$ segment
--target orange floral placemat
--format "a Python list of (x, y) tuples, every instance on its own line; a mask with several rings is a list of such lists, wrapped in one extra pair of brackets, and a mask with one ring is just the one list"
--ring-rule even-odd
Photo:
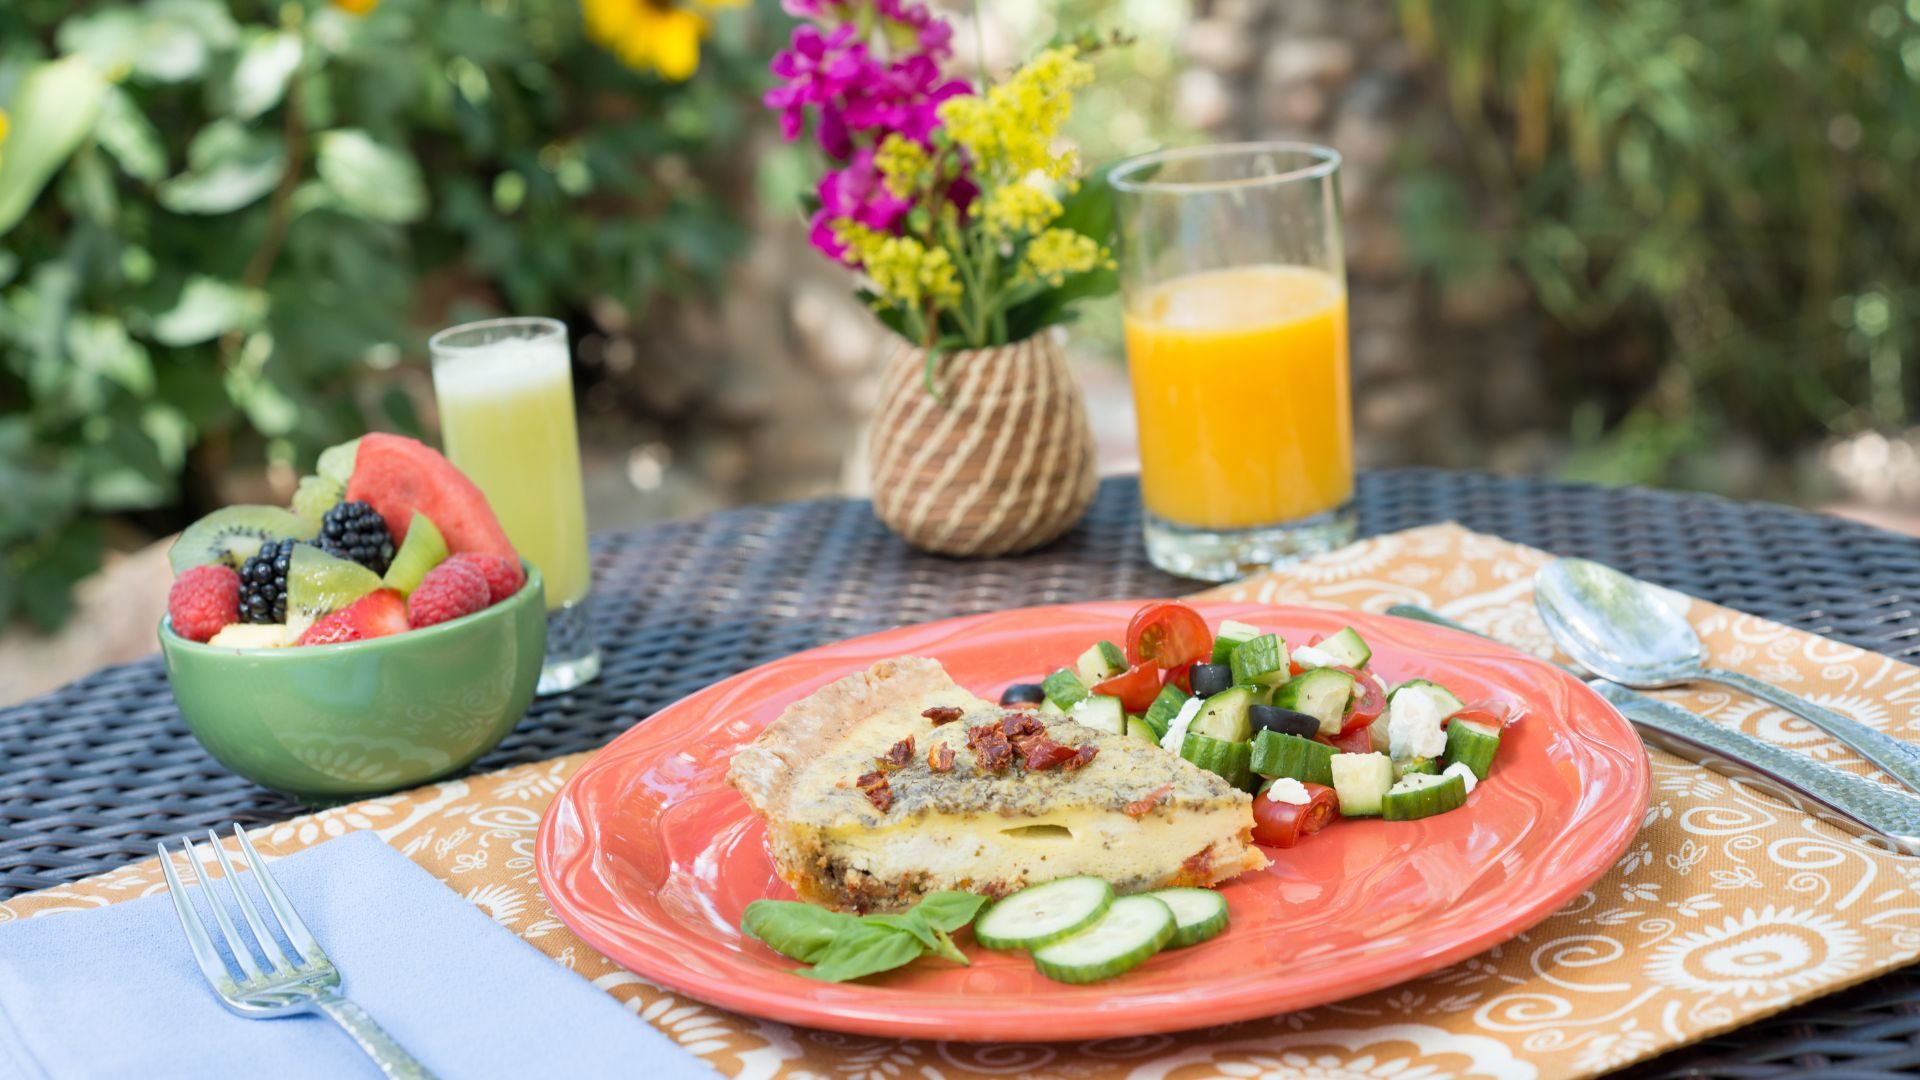
[[(737, 1077), (955, 1080), (1016, 1075), (1173, 1080), (1201, 1077), (1347, 1076), (1397, 1078), (1583, 1076), (1613, 1069), (1852, 984), (1920, 957), (1920, 859), (1890, 855), (1694, 765), (1656, 751), (1646, 824), (1619, 864), (1568, 907), (1505, 945), (1396, 988), (1310, 1010), (1202, 1031), (1071, 1044), (969, 1044), (883, 1039), (798, 1029), (727, 1012), (658, 988), (594, 953), (557, 920), (534, 882), (534, 835), (541, 812), (587, 754), (578, 754), (320, 812), (263, 829), (257, 835), (268, 854), (285, 854), (352, 830), (371, 829), (529, 942), (602, 988), (726, 1075)], [(1548, 555), (1444, 524), (1378, 537), (1293, 568), (1209, 592), (1208, 597), (1379, 611), (1399, 601), (1420, 604), (1543, 656), (1553, 649), (1533, 610), (1530, 579)], [(1718, 662), (1781, 682), (1838, 711), (1901, 737), (1920, 738), (1920, 668), (1683, 597)], [(1692, 710), (1844, 767), (1870, 773), (1850, 752), (1805, 723), (1745, 698), (1707, 689), (1666, 695)], [(157, 864), (149, 860), (67, 887), (21, 896), (0, 906), (0, 921), (97, 906), (161, 890)]]

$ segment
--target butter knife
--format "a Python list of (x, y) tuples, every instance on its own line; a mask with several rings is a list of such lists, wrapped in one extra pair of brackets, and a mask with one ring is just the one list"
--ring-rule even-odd
[[(1587, 677), (1567, 665), (1557, 665), (1585, 681), (1633, 724), (1645, 742), (1761, 790), (1808, 814), (1855, 835), (1866, 836), (1901, 854), (1920, 855), (1920, 799), (1887, 785), (1830, 766), (1725, 725), (1709, 721), (1678, 706), (1598, 678)], [(1413, 605), (1400, 604), (1388, 608), (1386, 613), (1487, 637), (1435, 612)]]

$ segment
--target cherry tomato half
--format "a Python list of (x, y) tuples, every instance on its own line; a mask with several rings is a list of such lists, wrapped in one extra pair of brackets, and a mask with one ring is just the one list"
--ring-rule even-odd
[(1175, 686), (1184, 693), (1191, 695), (1191, 670), (1196, 661), (1183, 664), (1167, 669), (1165, 679), (1166, 684)]
[(1213, 638), (1204, 618), (1191, 607), (1174, 600), (1147, 604), (1132, 617), (1127, 633), (1126, 652), (1130, 664), (1152, 663), (1163, 669), (1172, 669), (1210, 656)]
[(1448, 720), (1461, 719), (1500, 729), (1510, 722), (1512, 710), (1506, 703), (1495, 699), (1482, 699), (1467, 705), (1450, 716)]
[(1252, 809), (1254, 819), (1253, 838), (1257, 844), (1286, 848), (1294, 846), (1301, 837), (1318, 831), (1339, 818), (1338, 801), (1334, 788), (1312, 783), (1304, 783), (1310, 799), (1304, 805), (1273, 801), (1264, 792), (1255, 798)]
[(1372, 732), (1370, 724), (1343, 730), (1339, 735), (1321, 740), (1333, 746), (1341, 752), (1361, 754), (1373, 752)]
[(1093, 694), (1119, 697), (1127, 713), (1144, 713), (1160, 692), (1161, 680), (1159, 668), (1150, 663), (1135, 664), (1126, 671), (1095, 684), (1091, 689)]
[(1385, 694), (1370, 675), (1349, 667), (1335, 665), (1334, 669), (1343, 672), (1354, 678), (1355, 694), (1343, 722), (1343, 733), (1370, 724), (1384, 712), (1386, 705)]

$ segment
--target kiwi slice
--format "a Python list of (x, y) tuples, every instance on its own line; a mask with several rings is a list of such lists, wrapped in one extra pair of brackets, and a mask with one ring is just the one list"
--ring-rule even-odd
[(284, 539), (308, 540), (318, 533), (318, 518), (310, 520), (278, 507), (251, 505), (234, 505), (208, 514), (187, 528), (169, 549), (170, 568), (177, 575), (195, 566), (222, 563), (237, 568), (257, 551), (265, 541)]
[(426, 574), (448, 556), (449, 549), (440, 531), (424, 513), (416, 511), (412, 515), (405, 539), (393, 559), (384, 577), (384, 584), (408, 596), (418, 586)]
[(359, 442), (358, 438), (329, 448), (321, 452), (316, 463), (316, 471), (319, 477), (334, 482), (343, 492), (350, 480), (355, 464)]
[(351, 603), (382, 586), (380, 577), (360, 564), (334, 556), (310, 544), (297, 544), (290, 557), (286, 583), (287, 601), (287, 626), (296, 636), (320, 618)]
[(326, 513), (344, 498), (344, 486), (324, 476), (311, 475), (302, 477), (292, 499), (291, 506), (295, 514), (316, 522), (322, 521)]

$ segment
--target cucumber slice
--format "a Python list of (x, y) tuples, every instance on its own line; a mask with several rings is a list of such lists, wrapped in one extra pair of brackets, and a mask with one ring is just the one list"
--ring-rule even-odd
[(1164, 732), (1156, 731), (1142, 716), (1127, 716), (1126, 721), (1126, 734), (1130, 737), (1138, 739), (1157, 745)]
[(1089, 696), (1090, 692), (1084, 682), (1073, 671), (1063, 668), (1048, 676), (1041, 684), (1048, 700), (1063, 709), (1069, 708)]
[(1135, 968), (1161, 950), (1176, 935), (1176, 918), (1167, 904), (1151, 895), (1136, 895), (1114, 900), (1097, 922), (1069, 937), (1033, 950), (1036, 967), (1049, 978), (1066, 983), (1087, 983), (1114, 977)]
[(1125, 671), (1127, 667), (1124, 654), (1119, 647), (1110, 641), (1102, 640), (1086, 650), (1077, 660), (1075, 670), (1079, 678), (1086, 684), (1090, 686)]
[(1261, 631), (1250, 625), (1230, 620), (1226, 620), (1221, 623), (1215, 637), (1211, 662), (1218, 664), (1230, 663), (1231, 655), (1237, 646), (1260, 635)]
[(1329, 765), (1342, 817), (1380, 816), (1383, 798), (1394, 783), (1391, 760), (1385, 753), (1336, 754)]
[(1253, 772), (1268, 778), (1287, 777), (1304, 782), (1332, 786), (1331, 763), (1337, 753), (1333, 747), (1294, 735), (1284, 734), (1270, 730), (1261, 730), (1252, 742), (1251, 767)]
[(1233, 681), (1237, 685), (1273, 686), (1287, 681), (1290, 676), (1287, 646), (1277, 634), (1261, 634), (1242, 643), (1233, 650), (1229, 660)]
[(1184, 705), (1190, 696), (1175, 685), (1168, 683), (1162, 687), (1158, 695), (1145, 712), (1144, 719), (1163, 736), (1173, 719)]
[(1218, 935), (1228, 926), (1228, 908), (1223, 896), (1209, 889), (1184, 887), (1158, 890), (1144, 895), (1158, 899), (1167, 905), (1174, 915), (1176, 926), (1175, 933), (1165, 948), (1179, 948), (1197, 944)]
[(1409, 775), (1438, 775), (1441, 770), (1435, 759), (1424, 757), (1416, 757), (1405, 760), (1394, 760), (1393, 765), (1396, 781)]
[(1057, 715), (1064, 715), (1065, 711), (1050, 698), (1042, 701), (1036, 711), (1042, 714)]
[(974, 936), (981, 946), (999, 950), (1037, 948), (1069, 937), (1097, 922), (1114, 902), (1112, 888), (1106, 881), (1089, 875), (1057, 879), (1017, 891), (991, 905), (974, 923)]
[(1464, 804), (1466, 798), (1465, 781), (1458, 775), (1409, 774), (1389, 788), (1381, 801), (1381, 816), (1388, 820), (1416, 820), (1455, 809)]
[(1330, 737), (1340, 734), (1347, 707), (1353, 695), (1355, 684), (1351, 675), (1332, 669), (1314, 669), (1281, 684), (1274, 693), (1273, 705), (1315, 717), (1319, 724), (1319, 734)]
[(1357, 669), (1363, 668), (1371, 659), (1371, 650), (1353, 628), (1347, 627), (1319, 643), (1314, 647), (1333, 659), (1334, 663)]
[(1449, 763), (1465, 764), (1478, 780), (1485, 780), (1489, 772), (1492, 761), (1500, 745), (1500, 733), (1498, 729), (1471, 721), (1461, 719), (1448, 722), (1446, 757)]
[(1219, 775), (1237, 788), (1248, 789), (1253, 785), (1253, 774), (1251, 768), (1251, 745), (1246, 742), (1227, 741), (1190, 731), (1183, 740), (1180, 756), (1195, 765)]
[(1389, 703), (1404, 692), (1415, 690), (1419, 692), (1431, 695), (1435, 706), (1443, 717), (1448, 716), (1464, 707), (1464, 703), (1449, 690), (1430, 681), (1422, 679), (1414, 679), (1402, 683), (1394, 687), (1386, 696)]
[(1236, 686), (1206, 699), (1191, 725), (1190, 732), (1230, 742), (1243, 742), (1252, 738), (1251, 707), (1260, 700), (1255, 690), (1248, 687)]
[(1069, 718), (1087, 727), (1117, 735), (1126, 735), (1126, 715), (1121, 698), (1105, 695), (1090, 695), (1068, 709), (1067, 714)]

